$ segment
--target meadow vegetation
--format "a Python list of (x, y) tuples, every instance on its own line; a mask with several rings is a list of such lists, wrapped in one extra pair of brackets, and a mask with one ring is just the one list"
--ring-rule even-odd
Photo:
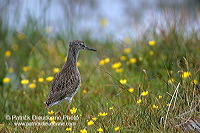
[[(200, 78), (200, 36), (199, 32), (194, 30), (188, 33), (184, 25), (179, 26), (175, 21), (166, 29), (160, 29), (156, 33), (156, 27), (150, 29), (140, 38), (131, 38), (127, 36), (121, 41), (113, 41), (111, 36), (104, 40), (95, 40), (88, 34), (79, 39), (83, 40), (89, 46), (98, 50), (97, 53), (86, 51), (81, 51), (77, 64), (82, 77), (82, 83), (80, 89), (73, 99), (71, 107), (71, 116), (79, 116), (79, 120), (70, 120), (76, 124), (74, 127), (66, 126), (15, 126), (13, 122), (28, 122), (24, 120), (7, 120), (6, 115), (29, 116), (33, 115), (42, 116), (57, 116), (57, 106), (53, 106), (48, 112), (45, 107), (45, 103), (52, 80), (55, 74), (60, 70), (66, 59), (69, 43), (72, 39), (77, 39), (75, 35), (71, 38), (59, 33), (51, 37), (52, 32), (45, 27), (40, 27), (34, 24), (26, 26), (22, 31), (11, 31), (0, 24), (0, 51), (1, 57), (0, 64), (1, 68), (0, 77), (0, 103), (1, 107), (0, 114), (0, 132), (62, 132), (114, 132), (182, 132), (183, 123), (189, 119), (197, 118), (199, 116)], [(61, 111), (62, 115), (67, 114), (67, 101), (61, 102)], [(49, 120), (45, 121), (53, 124), (60, 122), (68, 122), (68, 120), (56, 120), (52, 118)], [(29, 120), (32, 122), (44, 122), (41, 120)]]

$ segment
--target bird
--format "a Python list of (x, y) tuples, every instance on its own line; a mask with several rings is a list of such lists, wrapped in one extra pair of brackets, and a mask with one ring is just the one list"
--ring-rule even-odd
[(68, 109), (67, 114), (70, 115), (70, 105), (75, 94), (76, 94), (80, 87), (81, 81), (81, 76), (77, 66), (77, 60), (79, 53), (79, 51), (84, 50), (97, 51), (97, 50), (90, 48), (87, 46), (86, 46), (84, 42), (79, 40), (74, 40), (69, 43), (69, 47), (67, 59), (65, 63), (62, 67), (60, 71), (60, 72), (55, 75), (49, 92), (47, 101), (46, 102), (46, 108), (48, 109), (53, 106), (57, 104), (59, 104), (58, 106), (60, 110), (60, 102), (67, 100), (68, 102)]

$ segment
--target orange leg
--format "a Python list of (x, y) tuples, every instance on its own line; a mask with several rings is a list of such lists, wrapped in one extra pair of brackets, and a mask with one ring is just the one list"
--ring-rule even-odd
[(67, 113), (68, 119), (68, 123), (70, 123), (70, 104), (68, 104), (68, 109)]

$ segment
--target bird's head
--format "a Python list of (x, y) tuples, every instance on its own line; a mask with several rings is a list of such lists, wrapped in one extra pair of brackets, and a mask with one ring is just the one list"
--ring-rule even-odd
[(87, 47), (83, 41), (75, 40), (69, 43), (71, 44), (68, 46), (74, 50), (79, 50), (77, 51), (82, 50), (86, 50), (97, 51), (97, 50)]

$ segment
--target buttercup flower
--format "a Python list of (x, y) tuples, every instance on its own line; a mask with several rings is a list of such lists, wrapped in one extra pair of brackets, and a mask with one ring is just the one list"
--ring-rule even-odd
[(149, 41), (149, 45), (152, 46), (156, 45), (155, 44), (155, 42), (156, 41), (153, 40)]
[(78, 68), (80, 66), (80, 62), (78, 62), (76, 64)]
[(129, 88), (128, 91), (132, 93), (134, 92), (134, 88)]
[(54, 111), (52, 109), (51, 111), (47, 113), (50, 115), (54, 114)]
[(183, 72), (182, 77), (184, 79), (190, 76), (191, 74), (191, 73), (187, 71), (188, 72)]
[(3, 83), (9, 83), (10, 82), (10, 78), (6, 78), (8, 77), (4, 78), (3, 79)]
[(93, 117), (92, 120), (95, 121), (98, 119), (95, 117)]
[(38, 82), (40, 82), (40, 83), (44, 81), (44, 78), (38, 78)]
[(112, 67), (113, 69), (117, 69), (121, 67), (122, 65), (122, 63), (121, 62), (117, 62), (113, 64)]
[(155, 52), (151, 51), (149, 53), (151, 56), (155, 54), (153, 53)]
[(137, 61), (137, 59), (135, 58), (130, 58), (129, 61), (131, 63), (136, 63)]
[(8, 71), (10, 73), (11, 73), (15, 70), (13, 68), (9, 68)]
[(144, 91), (146, 92), (142, 92), (141, 95), (144, 96), (148, 95), (148, 91)]
[(59, 68), (54, 68), (53, 71), (54, 73), (58, 73), (60, 71)]
[(29, 66), (24, 66), (23, 69), (24, 73), (25, 72), (29, 71), (31, 67)]
[(126, 60), (126, 56), (121, 56), (120, 59), (121, 60), (123, 61)]
[(64, 129), (67, 131), (71, 131), (73, 129), (69, 128)]
[(101, 112), (97, 115), (100, 116), (105, 116), (109, 114), (105, 112), (101, 113)]
[(160, 99), (163, 97), (160, 95), (157, 97)]
[(103, 130), (104, 129), (100, 128), (97, 130), (99, 133), (103, 132)]
[(191, 80), (191, 84), (192, 84), (196, 85), (198, 82), (195, 78), (192, 82)]
[(75, 114), (77, 112), (77, 108), (73, 107), (74, 108), (70, 109), (71, 114)]
[(36, 84), (35, 83), (31, 83), (30, 85), (29, 83), (29, 88), (33, 89), (36, 88)]
[(47, 77), (46, 80), (50, 82), (52, 81), (54, 77)]
[(80, 130), (80, 133), (87, 133), (87, 130), (83, 129), (84, 130)]
[(142, 102), (142, 100), (140, 98), (137, 102), (138, 104)]
[(172, 78), (168, 80), (168, 83), (173, 83), (175, 80)]
[(125, 79), (121, 79), (120, 82), (122, 84), (126, 84), (127, 82), (127, 80)]
[(124, 53), (128, 53), (127, 54), (131, 52), (131, 49), (129, 48), (125, 48), (124, 51)]
[(114, 130), (117, 131), (121, 128), (118, 126), (117, 128), (116, 126)]
[(113, 110), (113, 107), (109, 107), (109, 110)]
[(155, 105), (154, 105), (151, 107), (157, 109), (159, 107)]
[(10, 57), (11, 55), (11, 51), (7, 50), (5, 53), (6, 58), (7, 57)]
[(89, 127), (90, 126), (94, 124), (94, 122), (90, 120), (88, 123)]
[(123, 68), (120, 68), (115, 70), (117, 71), (115, 72), (119, 73), (123, 72)]
[(25, 85), (29, 83), (29, 80), (25, 79), (23, 79), (22, 81), (21, 79), (21, 84)]

